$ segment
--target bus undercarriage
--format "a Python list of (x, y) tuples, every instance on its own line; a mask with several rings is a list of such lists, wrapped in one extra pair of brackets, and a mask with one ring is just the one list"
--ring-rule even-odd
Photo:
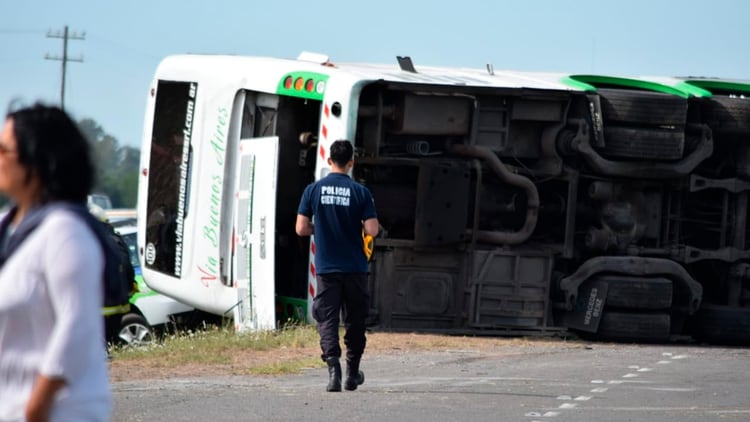
[(750, 179), (750, 100), (721, 93), (710, 98), (687, 98), (662, 93), (605, 87), (588, 94), (516, 90), (493, 90), (438, 86), (431, 88), (381, 82), (365, 87), (359, 98), (354, 177), (372, 190), (384, 234), (377, 239), (371, 274), (372, 322), (389, 329), (451, 330), (496, 333), (546, 333), (568, 328), (598, 339), (663, 341), (675, 336), (692, 336), (700, 341), (747, 342), (750, 337), (750, 254), (747, 222)]

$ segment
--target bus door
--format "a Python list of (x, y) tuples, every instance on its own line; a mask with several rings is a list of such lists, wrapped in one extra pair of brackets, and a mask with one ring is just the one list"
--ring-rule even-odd
[(238, 296), (238, 303), (234, 310), (235, 327), (238, 331), (275, 329), (275, 222), (279, 137), (260, 138), (244, 139), (240, 141), (238, 161), (235, 183), (236, 188), (234, 206), (233, 266), (235, 285)]

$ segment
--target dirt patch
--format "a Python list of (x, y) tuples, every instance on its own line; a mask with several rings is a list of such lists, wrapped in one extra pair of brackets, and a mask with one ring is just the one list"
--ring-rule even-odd
[[(113, 382), (140, 380), (211, 376), (246, 375), (253, 369), (282, 363), (312, 358), (319, 356), (321, 350), (316, 346), (310, 347), (282, 347), (270, 350), (258, 350), (244, 349), (234, 352), (231, 361), (219, 364), (189, 364), (167, 367), (158, 359), (144, 358), (137, 361), (127, 360), (110, 362), (110, 377)], [(366, 355), (401, 353), (412, 351), (474, 350), (504, 354), (524, 353), (536, 347), (575, 348), (587, 347), (583, 343), (556, 339), (542, 339), (452, 336), (408, 333), (376, 333), (369, 333)], [(318, 361), (319, 366), (323, 366), (322, 361)]]

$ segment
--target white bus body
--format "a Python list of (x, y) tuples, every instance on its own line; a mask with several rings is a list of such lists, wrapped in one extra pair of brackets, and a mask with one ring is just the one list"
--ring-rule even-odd
[[(290, 302), (304, 305), (302, 319), (312, 320), (311, 305), (315, 292), (314, 239), (296, 237), (294, 226), (299, 198), (306, 185), (326, 175), (328, 146), (337, 138), (353, 141), (357, 154), (352, 175), (371, 189), (383, 228), (371, 265), (371, 322), (393, 329), (463, 330), (505, 333), (552, 332), (570, 328), (607, 338), (662, 338), (685, 332), (696, 317), (706, 290), (722, 317), (738, 312), (745, 318), (747, 282), (741, 264), (750, 254), (743, 235), (711, 237), (717, 224), (726, 232), (746, 232), (745, 220), (717, 217), (696, 224), (687, 208), (705, 203), (703, 188), (688, 189), (692, 180), (740, 179), (750, 173), (750, 163), (733, 161), (727, 175), (710, 169), (740, 153), (728, 147), (714, 155), (717, 133), (729, 143), (734, 132), (694, 111), (701, 104), (750, 92), (745, 83), (575, 75), (414, 66), (407, 57), (392, 65), (331, 63), (323, 56), (303, 55), (297, 60), (231, 56), (182, 55), (166, 57), (158, 67), (149, 92), (143, 137), (138, 204), (138, 233), (144, 277), (151, 288), (204, 311), (233, 317), (238, 330), (274, 329)], [(722, 261), (720, 272), (734, 283), (732, 288), (712, 282), (708, 261)], [(718, 195), (738, 195), (736, 186), (714, 181), (710, 185)], [(731, 199), (732, 212), (745, 212), (747, 201)], [(710, 327), (714, 314), (696, 324)], [(686, 236), (685, 229), (700, 233), (697, 237)]]

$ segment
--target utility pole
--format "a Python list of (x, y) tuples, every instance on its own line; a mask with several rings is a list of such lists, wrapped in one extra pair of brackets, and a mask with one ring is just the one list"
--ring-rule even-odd
[(62, 33), (59, 30), (54, 32), (48, 30), (47, 38), (63, 38), (63, 53), (62, 57), (58, 56), (54, 56), (47, 53), (44, 58), (47, 60), (58, 60), (62, 62), (62, 76), (60, 102), (61, 108), (64, 110), (65, 87), (66, 81), (66, 72), (67, 62), (71, 61), (74, 62), (83, 62), (83, 57), (82, 55), (72, 58), (68, 56), (68, 40), (85, 40), (85, 32), (79, 33), (74, 32), (70, 33), (66, 24)]

